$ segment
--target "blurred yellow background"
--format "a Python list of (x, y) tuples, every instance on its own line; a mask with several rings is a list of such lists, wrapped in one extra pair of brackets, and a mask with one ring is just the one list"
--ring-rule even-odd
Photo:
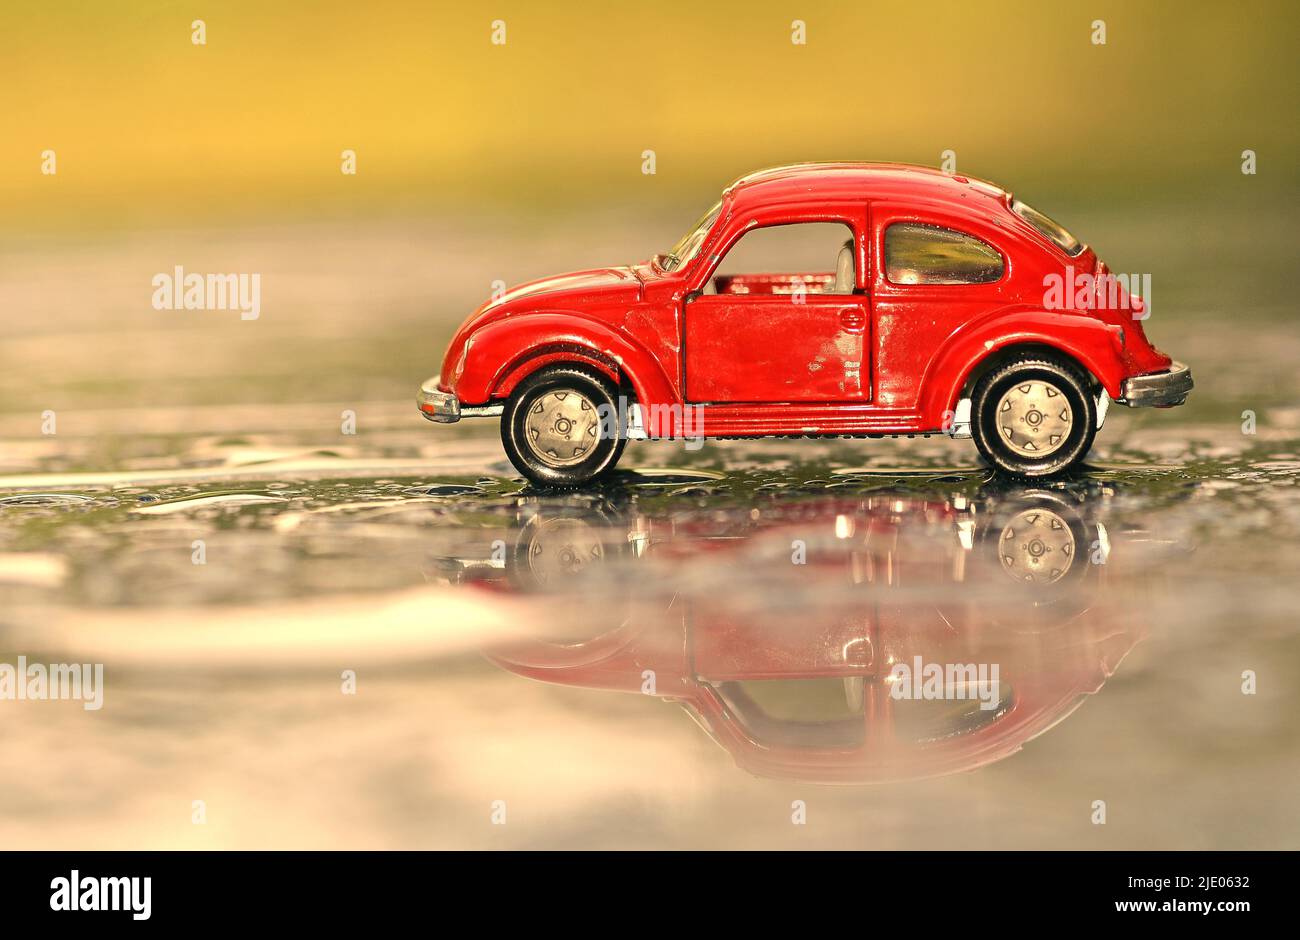
[[(1292, 401), (1300, 339), (1294, 328), (1294, 210), (1298, 190), (1296, 7), (1282, 2), (1205, 6), (1168, 2), (1064, 4), (935, 2), (919, 6), (809, 2), (494, 4), (476, 9), (416, 2), (10, 3), (0, 8), (5, 81), (0, 82), (0, 310), (6, 369), (0, 371), (0, 434), (8, 414), (19, 437), (40, 430), (31, 417), (48, 408), (84, 416), (87, 433), (139, 431), (138, 423), (85, 416), (87, 408), (377, 401), (408, 404), (415, 387), (437, 369), (453, 328), (500, 283), (643, 259), (672, 245), (732, 179), (767, 165), (814, 160), (893, 160), (938, 166), (951, 150), (957, 171), (1002, 183), (1088, 240), (1115, 271), (1151, 272), (1155, 287), (1151, 337), (1217, 381), (1183, 412), (1235, 414), (1261, 396)], [(181, 264), (189, 271), (258, 273), (265, 286), (260, 320), (152, 309), (152, 278)], [(1242, 174), (1242, 151), (1257, 153), (1257, 174)], [(343, 151), (356, 152), (356, 175), (342, 173)], [(655, 174), (643, 174), (644, 151), (655, 151)], [(193, 44), (194, 20), (203, 19), (205, 45)], [(52, 149), (58, 173), (41, 172)], [(791, 42), (801, 20), (807, 44)]]
[[(376, 0), (366, 3), (10, 2), (2, 13), (5, 81), (0, 84), (0, 196), (11, 224), (26, 230), (91, 226), (194, 225), (222, 219), (309, 217), (489, 205), (520, 211), (615, 201), (703, 206), (732, 178), (766, 164), (823, 159), (897, 160), (937, 165), (944, 150), (954, 150), (958, 169), (1049, 198), (1197, 193), (1207, 199), (1232, 199), (1241, 186), (1240, 151), (1256, 150), (1260, 168), (1254, 191), (1295, 193), (1296, 4), (936, 2), (909, 6), (812, 2), (498, 3), (486, 6)], [(57, 153), (57, 176), (41, 175), (41, 152)], [(344, 149), (357, 152), (357, 175), (339, 172)], [(207, 45), (191, 43), (193, 20), (204, 19)], [(643, 175), (641, 153), (656, 151), (657, 174)], [(794, 20), (806, 23), (807, 45), (791, 43)], [(493, 20), (505, 21), (505, 45), (491, 43)], [(1106, 44), (1093, 44), (1093, 20), (1105, 20)]]

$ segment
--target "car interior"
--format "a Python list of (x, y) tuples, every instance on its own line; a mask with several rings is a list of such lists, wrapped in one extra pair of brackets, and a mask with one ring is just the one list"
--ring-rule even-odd
[(783, 295), (796, 293), (800, 288), (807, 294), (852, 294), (855, 286), (854, 240), (851, 232), (845, 224), (816, 222), (764, 227), (747, 233), (732, 247), (702, 291), (707, 295)]

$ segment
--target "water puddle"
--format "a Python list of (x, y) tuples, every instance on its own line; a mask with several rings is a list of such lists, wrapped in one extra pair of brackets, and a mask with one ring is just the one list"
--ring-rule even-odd
[[(362, 474), (363, 460), (271, 470), (252, 487), (242, 471), (207, 480), (187, 472), (135, 471), (77, 488), (65, 472), (52, 492), (21, 484), (1, 494), (0, 647), (106, 666), (108, 702), (139, 717), (134, 723), (73, 725), (51, 710), (9, 725), (12, 747), (27, 753), (51, 738), (75, 752), (104, 747), (126, 755), (97, 795), (156, 787), (155, 747), (175, 748), (176, 733), (195, 743), (178, 766), (199, 768), (219, 753), (233, 771), (273, 763), (277, 780), (334, 762), (339, 752), (405, 779), (392, 754), (426, 754), (414, 790), (552, 801), (599, 769), (600, 792), (653, 804), (658, 786), (699, 793), (730, 820), (736, 792), (788, 806), (788, 790), (737, 790), (742, 779), (790, 787), (831, 815), (858, 812), (843, 788), (873, 787), (901, 807), (922, 811), (906, 781), (926, 779), (925, 812), (954, 812), (975, 794), (988, 805), (1025, 806), (1053, 775), (1080, 776), (1113, 793), (1119, 781), (1161, 775), (1183, 727), (1218, 744), (1234, 781), (1242, 759), (1261, 760), (1256, 791), (1281, 779), (1300, 747), (1264, 752), (1253, 744), (1285, 733), (1278, 717), (1300, 709), (1297, 640), (1291, 591), (1300, 544), (1300, 463), (1279, 447), (1191, 459), (1177, 468), (1129, 447), (1125, 461), (1101, 461), (1066, 479), (1024, 485), (935, 456), (869, 457), (839, 446), (813, 447), (802, 461), (777, 451), (703, 465), (655, 465), (622, 472), (600, 486), (565, 494), (539, 490), (498, 468), (499, 454), (479, 448), (438, 458), (462, 472), (390, 462)], [(1267, 673), (1268, 705), (1236, 692), (1245, 669)], [(359, 677), (359, 698), (338, 693), (349, 672)], [(1124, 771), (1106, 772), (1100, 755), (1118, 753)], [(1145, 819), (1161, 812), (1155, 798), (1141, 807)]]
[(471, 495), (483, 493), (485, 488), (481, 485), (449, 484), (432, 484), (405, 488), (402, 492), (408, 495), (415, 496), (446, 497)]
[(71, 494), (51, 493), (29, 493), (5, 496), (0, 496), (0, 507), (9, 506), (82, 506), (96, 502), (92, 497)]
[(638, 467), (619, 475), (621, 480), (628, 485), (649, 487), (654, 486), (677, 486), (687, 484), (726, 480), (727, 476), (724, 472), (712, 471)]
[(162, 502), (147, 500), (148, 504), (134, 508), (130, 511), (138, 514), (153, 515), (165, 515), (218, 506), (225, 508), (284, 503), (288, 501), (285, 497), (250, 493), (221, 493), (208, 495), (189, 497)]

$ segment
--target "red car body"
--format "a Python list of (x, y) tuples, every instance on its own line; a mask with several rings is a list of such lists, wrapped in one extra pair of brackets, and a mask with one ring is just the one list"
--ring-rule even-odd
[[(692, 259), (674, 269), (662, 255), (642, 264), (589, 270), (523, 284), (479, 308), (458, 328), (446, 352), (441, 373), (423, 387), (418, 406), (433, 421), (496, 413), (524, 378), (554, 363), (574, 363), (605, 377), (639, 405), (650, 437), (681, 436), (680, 421), (649, 421), (652, 415), (680, 415), (683, 406), (698, 405), (707, 437), (952, 433), (956, 408), (981, 372), (1015, 352), (1048, 352), (1086, 371), (1094, 393), (1125, 404), (1179, 405), (1191, 387), (1190, 372), (1151, 345), (1142, 329), (1142, 302), (1123, 293), (1117, 309), (1047, 309), (1044, 299), (1047, 277), (1109, 274), (1090, 247), (1069, 255), (1013, 210), (1010, 194), (988, 183), (918, 167), (884, 164), (817, 164), (772, 169), (741, 178), (724, 192), (716, 217)], [(719, 262), (742, 236), (754, 229), (803, 222), (839, 222), (852, 229), (853, 293), (820, 293), (833, 272), (712, 279)], [(971, 235), (1002, 255), (1002, 275), (990, 284), (894, 284), (883, 269), (885, 231), (897, 222), (912, 222)], [(797, 276), (809, 287), (801, 303), (791, 303), (791, 285)]]

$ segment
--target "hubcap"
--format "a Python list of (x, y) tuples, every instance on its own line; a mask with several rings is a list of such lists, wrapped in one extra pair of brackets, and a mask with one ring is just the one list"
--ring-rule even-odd
[(1015, 453), (1027, 457), (1045, 457), (1056, 451), (1069, 435), (1073, 422), (1073, 414), (1067, 398), (1054, 384), (1040, 380), (1033, 380), (1012, 386), (1002, 397), (997, 407), (997, 427), (1004, 443)]
[(545, 522), (527, 546), (527, 563), (536, 583), (541, 586), (563, 585), (580, 576), (588, 566), (603, 562), (605, 555), (604, 542), (599, 531), (580, 520), (562, 519)]
[(562, 389), (545, 393), (533, 402), (525, 420), (525, 439), (530, 450), (540, 461), (551, 467), (565, 467), (579, 463), (588, 455), (599, 439), (599, 420), (595, 405), (583, 394), (574, 390)]
[(1017, 580), (1039, 584), (1051, 584), (1063, 577), (1073, 564), (1075, 555), (1075, 538), (1070, 528), (1057, 513), (1042, 509), (1031, 509), (1019, 513), (1002, 530), (999, 545), (999, 555), (1004, 571)]

